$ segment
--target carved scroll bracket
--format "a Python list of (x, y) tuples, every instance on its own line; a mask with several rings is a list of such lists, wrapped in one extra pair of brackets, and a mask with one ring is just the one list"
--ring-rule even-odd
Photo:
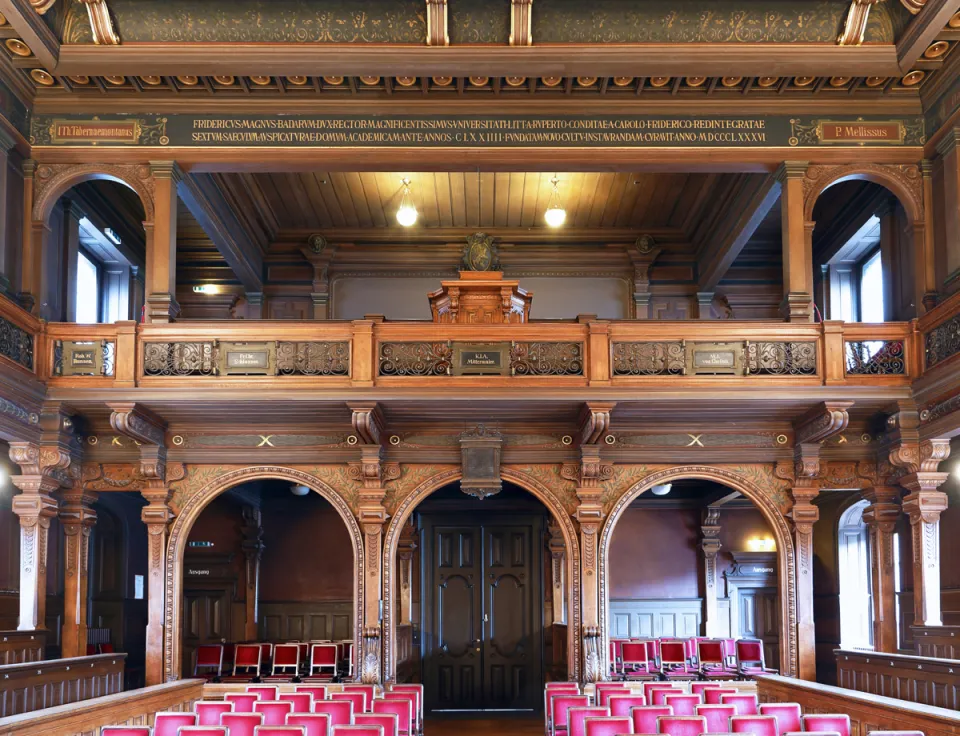
[(426, 0), (427, 37), (426, 42), (428, 46), (448, 46), (450, 42), (448, 30), (448, 5), (447, 0)]
[(106, 0), (81, 0), (87, 9), (93, 40), (96, 45), (120, 45), (120, 39), (114, 28)]
[(313, 305), (313, 320), (329, 319), (330, 265), (336, 248), (330, 245), (327, 240), (322, 234), (317, 233), (310, 236), (305, 247), (301, 248), (301, 253), (310, 263), (313, 268), (313, 277), (311, 289), (311, 297)]
[(533, 45), (532, 27), (532, 10), (533, 0), (511, 0), (511, 30), (509, 40), (509, 46), (529, 46)]
[(845, 22), (843, 30), (837, 41), (838, 45), (845, 46), (858, 46), (862, 45), (867, 27), (871, 8), (879, 2), (879, 0), (852, 0)]

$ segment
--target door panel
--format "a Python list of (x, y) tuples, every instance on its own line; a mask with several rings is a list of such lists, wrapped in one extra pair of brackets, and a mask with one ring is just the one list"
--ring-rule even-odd
[(779, 668), (779, 630), (780, 606), (776, 588), (741, 588), (739, 598), (741, 633), (745, 637), (763, 640), (765, 661), (768, 667)]
[(182, 660), (184, 677), (192, 676), (195, 650), (200, 644), (217, 643), (230, 638), (228, 615), (229, 609), (230, 593), (226, 590), (187, 590), (184, 595), (183, 651)]

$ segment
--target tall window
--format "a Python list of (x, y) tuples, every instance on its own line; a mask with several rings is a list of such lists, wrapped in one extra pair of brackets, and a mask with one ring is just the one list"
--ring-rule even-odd
[(870, 504), (864, 500), (849, 507), (840, 518), (838, 533), (839, 560), (841, 647), (845, 649), (873, 648), (873, 623), (871, 570), (867, 527), (862, 518), (863, 511)]
[(884, 321), (884, 301), (881, 256), (879, 249), (862, 263), (860, 274), (860, 322), (874, 322), (878, 323)]
[(81, 250), (78, 254), (76, 299), (75, 311), (77, 323), (99, 323), (100, 307), (100, 270), (98, 265)]

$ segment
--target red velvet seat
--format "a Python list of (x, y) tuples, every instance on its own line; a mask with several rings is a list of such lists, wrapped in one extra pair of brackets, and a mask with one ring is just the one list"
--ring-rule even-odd
[(730, 731), (733, 733), (741, 733), (752, 734), (755, 736), (779, 736), (777, 719), (771, 715), (766, 716), (760, 715), (735, 715), (730, 720)]
[(722, 734), (730, 732), (730, 720), (736, 713), (734, 705), (708, 704), (703, 704), (696, 707), (696, 715), (706, 718), (708, 734)]
[(668, 706), (654, 706), (648, 705), (631, 709), (631, 716), (633, 723), (633, 729), (634, 733), (658, 733), (658, 718), (672, 715), (672, 709)]
[(222, 673), (224, 652), (224, 648), (222, 644), (205, 644), (197, 647), (195, 654), (194, 676), (220, 677)]
[(612, 677), (617, 677), (621, 676), (623, 671), (622, 654), (622, 644), (629, 641), (629, 639), (619, 638), (611, 638), (609, 641), (609, 672)]
[[(412, 732), (417, 733), (421, 732), (421, 725), (420, 716), (418, 708), (419, 694), (414, 692), (394, 689), (386, 691), (382, 694), (382, 699), (387, 700), (404, 700), (410, 703), (412, 722)], [(402, 723), (399, 727), (402, 733)]]
[(765, 703), (759, 705), (759, 711), (760, 715), (769, 716), (774, 716), (778, 722), (778, 730), (780, 734), (792, 732), (802, 731), (802, 716), (800, 703)]
[(233, 712), (240, 713), (253, 713), (253, 704), (257, 701), (261, 699), (259, 693), (243, 692), (245, 693), (227, 693), (224, 698), (225, 702), (230, 702), (233, 706)]
[(570, 695), (581, 695), (578, 683), (566, 682), (560, 682), (558, 683), (548, 683), (544, 692), (544, 710), (546, 729), (546, 733), (551, 733), (552, 715), (552, 698), (557, 695), (561, 694)]
[(697, 669), (691, 663), (691, 658), (689, 652), (689, 645), (686, 640), (660, 640), (660, 664), (664, 677), (670, 680), (692, 680), (698, 677)]
[(235, 677), (242, 675), (247, 675), (253, 677), (259, 676), (262, 661), (262, 651), (259, 645), (251, 644), (241, 644), (236, 647), (234, 660), (233, 673)]
[(766, 667), (764, 659), (763, 641), (754, 639), (738, 639), (735, 645), (736, 653), (737, 671), (742, 677), (749, 678), (755, 675), (775, 673), (777, 671)]
[(722, 697), (726, 695), (734, 695), (740, 692), (735, 688), (710, 688), (703, 691), (703, 695), (705, 703), (715, 705), (721, 704)]
[(346, 679), (351, 679), (354, 674), (354, 645), (352, 640), (345, 640), (338, 643), (339, 651), (338, 661), (343, 663), (342, 672)]
[(566, 733), (567, 723), (567, 711), (573, 707), (584, 707), (590, 705), (589, 698), (585, 695), (577, 695), (561, 693), (559, 694), (551, 694), (551, 713), (552, 733)]
[(693, 716), (697, 715), (696, 708), (702, 701), (700, 695), (688, 694), (674, 694), (670, 693), (665, 696), (664, 700), (665, 704), (673, 708), (673, 714), (679, 716)]
[(610, 716), (629, 717), (632, 708), (647, 705), (644, 696), (640, 695), (625, 694), (621, 695), (612, 693), (609, 697), (606, 705), (610, 708)]
[(706, 723), (704, 717), (694, 716), (661, 716), (658, 720), (658, 733), (665, 734), (669, 734), (669, 736), (700, 736), (706, 732)]
[(608, 700), (613, 695), (622, 695), (631, 693), (629, 686), (625, 683), (597, 683), (595, 686), (594, 703), (604, 707), (608, 706)]
[(632, 641), (624, 641), (620, 648), (621, 672), (624, 679), (648, 680), (656, 678), (659, 671), (651, 651), (651, 642), (645, 641)]
[(259, 713), (245, 712), (240, 713), (234, 712), (232, 713), (224, 713), (221, 717), (221, 725), (228, 727), (230, 736), (254, 736), (255, 727), (263, 725), (263, 714)]
[(757, 696), (753, 693), (738, 693), (736, 694), (726, 694), (721, 696), (721, 704), (729, 705), (733, 705), (736, 711), (736, 715), (743, 716), (758, 715), (758, 707)]
[[(412, 693), (416, 694), (415, 709), (415, 720), (417, 724), (418, 731), (422, 731), (423, 718), (424, 714), (424, 689), (422, 683), (407, 683), (403, 684), (395, 684), (391, 687), (389, 692), (404, 693)], [(372, 704), (372, 699), (375, 695), (375, 692), (370, 701)]]
[(353, 710), (354, 714), (364, 712), (365, 695), (363, 693), (355, 692), (336, 692), (330, 694), (329, 699), (331, 700), (350, 701), (353, 705)]
[(296, 676), (299, 672), (300, 660), (300, 650), (298, 644), (277, 644), (273, 649), (273, 653), (271, 671), (271, 675), (275, 676), (288, 675), (292, 677)]
[(342, 725), (334, 727), (332, 731), (332, 736), (383, 736), (383, 727), (378, 724), (357, 725)]
[(205, 725), (201, 726), (185, 726), (180, 728), (178, 732), (179, 736), (228, 736), (228, 727), (219, 725)]
[(698, 667), (700, 676), (706, 679), (734, 679), (738, 674), (735, 664), (730, 662), (726, 654), (724, 641), (719, 639), (696, 639)]
[(314, 702), (314, 713), (325, 713), (329, 715), (331, 728), (337, 725), (350, 725), (353, 720), (353, 705), (351, 701), (342, 700), (338, 701), (328, 700)]
[(260, 700), (277, 700), (278, 687), (274, 685), (249, 685), (245, 688), (247, 693), (255, 693), (259, 695)]
[(703, 696), (704, 691), (717, 688), (722, 687), (719, 683), (713, 682), (692, 682), (690, 685), (690, 690), (692, 694), (697, 694)]
[[(342, 687), (344, 693), (359, 693), (364, 696), (359, 708), (354, 709), (358, 713), (369, 712), (373, 700), (376, 695), (374, 685), (347, 684)], [(412, 691), (401, 691), (404, 692), (414, 692)]]
[(410, 699), (396, 699), (387, 697), (374, 699), (372, 708), (372, 712), (377, 713), (393, 713), (397, 715), (398, 719), (398, 735), (405, 736), (414, 733), (415, 727), (415, 720), (413, 712), (413, 701)]
[(268, 700), (259, 700), (254, 705), (254, 712), (262, 713), (264, 716), (264, 726), (279, 726), (284, 725), (288, 714), (293, 712), (293, 705), (290, 701)]
[(151, 736), (151, 728), (147, 726), (106, 726), (101, 729), (101, 736)]
[(197, 725), (197, 714), (192, 712), (158, 712), (155, 716), (153, 731), (153, 736), (178, 736), (179, 729), (184, 726), (192, 726)]
[(292, 713), (286, 716), (286, 724), (289, 725), (299, 726), (303, 728), (306, 736), (328, 736), (330, 728), (330, 718), (328, 714), (324, 713)]
[(304, 736), (304, 732), (303, 727), (282, 725), (278, 726), (263, 725), (255, 727), (255, 736)]
[(606, 707), (596, 706), (589, 706), (585, 707), (574, 707), (567, 710), (567, 732), (568, 736), (585, 736), (585, 719), (592, 718), (609, 716), (610, 712)]
[(396, 713), (362, 713), (354, 716), (354, 721), (356, 725), (380, 725), (383, 729), (384, 736), (398, 736), (399, 730), (399, 719)]
[(803, 730), (809, 732), (835, 732), (840, 734), (840, 736), (850, 736), (851, 730), (851, 724), (849, 715), (845, 714), (811, 714), (802, 717)]
[(220, 725), (220, 718), (222, 713), (233, 711), (234, 707), (232, 702), (224, 700), (225, 701), (200, 701), (194, 704), (194, 710), (198, 716), (198, 725)]
[(817, 731), (809, 732), (803, 731), (801, 732), (795, 732), (781, 735), (784, 736), (842, 736), (837, 732), (830, 732), (826, 731), (816, 732)]
[(297, 692), (292, 693), (281, 693), (277, 696), (277, 700), (282, 701), (288, 701), (292, 703), (292, 713), (311, 713), (313, 709), (313, 697), (311, 693)]
[(300, 693), (308, 693), (312, 695), (314, 701), (323, 700), (326, 698), (327, 690), (326, 686), (322, 685), (297, 685), (295, 688), (295, 692)]
[(666, 705), (666, 697), (673, 695), (680, 695), (685, 694), (683, 690), (677, 687), (672, 687), (670, 688), (652, 688), (650, 704), (655, 705)]
[(584, 730), (585, 736), (617, 736), (621, 734), (628, 734), (632, 733), (632, 721), (630, 717), (614, 717), (590, 717), (585, 719), (585, 726)]
[(312, 644), (310, 652), (310, 662), (308, 670), (308, 676), (326, 678), (331, 680), (337, 675), (337, 646), (334, 644)]
[(669, 691), (680, 693), (684, 691), (679, 686), (672, 684), (661, 682), (647, 682), (643, 684), (643, 692), (648, 704), (653, 704), (653, 691), (657, 689), (665, 689)]

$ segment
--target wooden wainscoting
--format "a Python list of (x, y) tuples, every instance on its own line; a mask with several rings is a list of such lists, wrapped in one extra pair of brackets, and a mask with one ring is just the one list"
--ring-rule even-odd
[(114, 694), (122, 691), (125, 654), (117, 654), (50, 660), (0, 666), (0, 718)]
[(348, 600), (333, 600), (329, 601), (307, 603), (299, 602), (265, 602), (260, 604), (260, 638), (265, 641), (282, 641), (287, 640), (306, 641), (318, 639), (330, 639), (334, 640), (349, 639), (353, 637), (353, 603)]
[[(609, 606), (609, 628), (611, 637), (635, 638), (680, 637), (699, 636), (702, 629), (703, 609), (703, 602), (701, 598), (676, 599), (611, 599)], [(728, 598), (718, 599), (718, 612), (722, 627), (721, 635), (727, 636), (730, 628), (730, 606)]]
[(69, 734), (79, 736), (97, 736), (103, 726), (118, 725), (152, 725), (155, 713), (161, 711), (188, 711), (193, 709), (194, 703), (202, 697), (203, 681), (198, 679), (182, 680), (50, 708), (40, 711), (0, 719), (0, 736), (56, 736)]
[(397, 681), (402, 683), (419, 681), (420, 665), (420, 653), (416, 641), (416, 632), (414, 626), (410, 624), (398, 624), (396, 628), (396, 671)]
[(928, 657), (950, 659), (960, 659), (960, 626), (941, 626), (937, 627), (913, 626), (912, 629), (916, 646), (917, 654), (922, 657)]
[(804, 713), (848, 713), (851, 720), (851, 736), (865, 736), (874, 731), (901, 730), (921, 731), (927, 736), (957, 736), (960, 732), (960, 713), (942, 708), (907, 702), (888, 697), (862, 693), (842, 688), (774, 675), (757, 677), (759, 702), (795, 702), (800, 704)]
[(835, 653), (837, 658), (838, 680), (840, 687), (932, 706), (953, 709), (960, 709), (960, 661), (951, 659), (938, 659), (908, 655), (892, 654), (837, 649)]
[(0, 631), (0, 665), (6, 665), (39, 661), (43, 659), (45, 646), (45, 631)]

